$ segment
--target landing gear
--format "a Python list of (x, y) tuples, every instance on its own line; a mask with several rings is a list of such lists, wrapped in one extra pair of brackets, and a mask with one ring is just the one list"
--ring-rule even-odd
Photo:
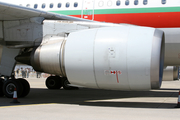
[(64, 89), (67, 90), (74, 90), (79, 88), (77, 87), (73, 87), (68, 85), (70, 84), (67, 78), (63, 78), (62, 83)]
[(66, 77), (52, 76), (51, 76), (47, 78), (46, 81), (46, 85), (48, 89), (60, 89), (62, 87), (66, 90), (78, 89), (78, 87), (73, 87), (68, 85), (70, 84)]
[(27, 80), (20, 78), (16, 80), (20, 81), (23, 87), (23, 91), (20, 97), (24, 97), (28, 95), (30, 91), (30, 86)]
[[(0, 91), (0, 95), (2, 96), (4, 95), (9, 98), (12, 98), (14, 93), (14, 90), (16, 87), (17, 91), (17, 96), (19, 97), (23, 97), (27, 96), (30, 91), (30, 86), (27, 80), (20, 78), (18, 79), (11, 79), (4, 81), (5, 80), (1, 80), (0, 85), (1, 85), (0, 88), (2, 87), (2, 88)], [(2, 90), (2, 93), (1, 91)]]
[(22, 94), (23, 90), (23, 86), (21, 82), (17, 80), (8, 80), (4, 83), (3, 88), (3, 92), (6, 97), (11, 98), (13, 97), (14, 90), (16, 87), (17, 91), (17, 95), (19, 98)]
[(46, 81), (46, 85), (48, 89), (60, 89), (62, 86), (61, 82), (61, 78), (58, 76), (51, 76), (47, 78)]

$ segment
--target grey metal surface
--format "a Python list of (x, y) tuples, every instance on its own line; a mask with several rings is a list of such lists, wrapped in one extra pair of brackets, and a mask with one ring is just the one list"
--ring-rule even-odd
[(150, 70), (151, 74), (151, 89), (159, 89), (161, 85), (163, 74), (164, 58), (165, 48), (165, 44), (164, 33), (160, 30), (158, 30), (156, 29), (153, 36), (152, 48), (151, 59), (151, 66)]
[(165, 35), (165, 54), (164, 65), (167, 66), (179, 66), (180, 64), (180, 46), (179, 48), (180, 44), (180, 28), (158, 28), (163, 31), (164, 31)]
[(11, 76), (12, 73), (14, 69), (15, 65), (16, 62), (14, 58), (19, 54), (20, 50), (21, 49), (10, 49), (4, 46), (0, 46), (0, 53), (1, 51), (0, 56), (0, 75)]
[(3, 44), (9, 47), (16, 48), (34, 47), (35, 46), (40, 44), (42, 40), (43, 34), (43, 27), (42, 22), (44, 18), (40, 17), (36, 17), (32, 18), (23, 20), (9, 21), (4, 21), (3, 24), (3, 29), (4, 37), (0, 44)]
[(179, 66), (174, 66), (173, 71), (173, 80), (178, 80), (179, 78)]
[(65, 44), (63, 44), (65, 39), (64, 37), (56, 36), (47, 36), (47, 41), (44, 42), (44, 40), (42, 41), (39, 57), (39, 61), (41, 68), (44, 72), (53, 74), (57, 75), (66, 76), (62, 74), (64, 70), (62, 70), (64, 65), (61, 65), (62, 61), (64, 58), (63, 54), (62, 54), (64, 50), (65, 49), (63, 49)]
[(179, 78), (179, 67), (177, 66), (167, 66), (164, 70), (163, 77), (164, 82), (165, 81), (169, 81), (178, 80)]
[(163, 81), (162, 85), (162, 89), (158, 90), (145, 91), (137, 92), (119, 91), (101, 90), (81, 88), (80, 90), (67, 91), (62, 89), (58, 90), (48, 90), (44, 83), (46, 79), (27, 79), (30, 83), (31, 87), (31, 92), (27, 97), (23, 98), (17, 98), (22, 103), (18, 104), (11, 104), (12, 99), (0, 97), (0, 115), (2, 120), (8, 120), (12, 119), (25, 120), (23, 119), (32, 120), (37, 120), (41, 119), (46, 120), (60, 120), (58, 119), (69, 120), (118, 120), (116, 119), (135, 120), (143, 119), (150, 120), (168, 120), (170, 119), (175, 120), (179, 120), (180, 114), (179, 116), (180, 109), (174, 108), (176, 106), (177, 102), (180, 83), (179, 81), (173, 81), (171, 82), (167, 81)]
[(109, 24), (103, 23), (99, 23), (97, 24), (96, 22), (92, 24), (92, 22), (67, 21), (55, 20), (44, 20), (44, 18), (42, 17), (32, 17), (34, 18), (30, 18), (21, 20), (8, 21), (4, 21), (3, 24), (0, 21), (0, 44), (5, 45), (12, 48), (21, 48), (38, 46), (41, 44), (43, 37), (45, 37), (48, 35), (55, 35), (62, 36), (66, 33), (68, 33), (68, 34), (72, 32), (82, 30), (94, 28), (103, 27), (119, 26), (121, 25), (108, 23)]

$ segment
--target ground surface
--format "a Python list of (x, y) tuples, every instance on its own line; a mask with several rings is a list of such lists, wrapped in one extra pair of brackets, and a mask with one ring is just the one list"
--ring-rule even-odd
[(141, 119), (150, 120), (170, 120), (168, 119), (176, 120), (180, 120), (180, 109), (174, 107), (176, 106), (178, 98), (178, 94), (180, 87), (180, 81), (164, 81), (160, 90), (156, 90), (139, 92), (118, 91), (102, 90), (90, 89), (82, 88), (78, 90), (65, 90), (61, 89), (57, 90), (48, 90), (45, 86), (44, 81), (45, 83), (45, 78), (36, 79), (32, 78), (27, 81), (29, 81), (31, 86), (31, 92), (27, 97), (23, 98), (18, 98), (18, 101), (20, 101), (20, 104), (15, 104), (9, 103), (13, 100), (5, 97), (0, 97), (0, 120), (7, 120), (13, 119), (22, 120), (27, 119), (38, 120), (42, 119), (45, 120), (72, 120), (115, 120), (119, 119), (128, 120), (137, 120)]

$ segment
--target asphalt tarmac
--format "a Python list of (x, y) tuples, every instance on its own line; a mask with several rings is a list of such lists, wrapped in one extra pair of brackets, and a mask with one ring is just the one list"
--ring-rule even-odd
[(32, 78), (27, 80), (29, 81), (31, 88), (30, 94), (24, 98), (18, 98), (19, 104), (9, 103), (14, 99), (10, 99), (5, 97), (0, 97), (0, 120), (8, 120), (12, 119), (19, 120), (41, 120), (39, 119), (48, 120), (109, 120), (120, 120), (118, 119), (127, 120), (137, 120), (141, 119), (150, 120), (170, 120), (168, 119), (176, 120), (180, 120), (180, 108), (174, 108), (177, 104), (178, 99), (178, 95), (180, 87), (180, 81), (164, 81), (160, 90), (142, 91), (141, 92), (137, 91), (133, 92), (127, 91), (120, 91), (102, 90), (82, 88), (78, 90), (66, 90), (62, 89), (56, 90), (48, 90), (45, 85), (45, 79), (43, 78), (38, 79)]

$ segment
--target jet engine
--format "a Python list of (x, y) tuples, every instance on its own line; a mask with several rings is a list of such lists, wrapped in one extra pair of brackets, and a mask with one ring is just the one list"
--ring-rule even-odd
[[(161, 85), (162, 78), (163, 74), (164, 54), (164, 37), (163, 32), (154, 28), (143, 27), (133, 26), (121, 26), (117, 27), (111, 27), (97, 28), (72, 32), (66, 37), (54, 36), (46, 36), (43, 40), (40, 46), (35, 49), (29, 54), (29, 58), (27, 63), (29, 63), (33, 66), (35, 70), (42, 71), (44, 72), (67, 77), (70, 83), (72, 84), (84, 86), (91, 88), (107, 89), (118, 90), (141, 90), (158, 89)], [(16, 56), (16, 60), (21, 62), (24, 61), (23, 55)]]
[(168, 66), (164, 69), (163, 76), (163, 81), (169, 81), (178, 80), (179, 78), (179, 67), (177, 66)]

